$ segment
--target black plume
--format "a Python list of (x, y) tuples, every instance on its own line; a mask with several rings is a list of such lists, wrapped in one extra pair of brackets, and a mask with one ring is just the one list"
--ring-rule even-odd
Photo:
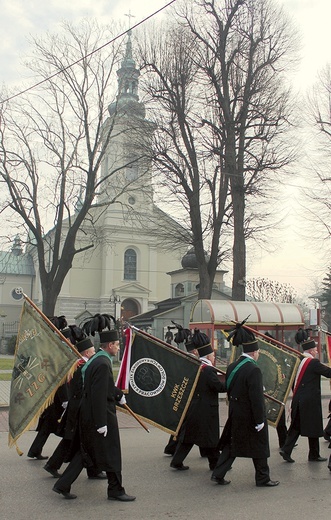
[(74, 346), (78, 341), (80, 341), (87, 337), (86, 336), (86, 335), (81, 328), (75, 325), (69, 325), (69, 326), (61, 332), (67, 337)]
[(236, 324), (234, 329), (230, 331), (228, 336), (227, 339), (229, 342), (231, 339), (234, 346), (238, 346), (255, 340), (256, 339), (253, 333), (250, 331), (244, 328), (243, 326), (246, 322), (249, 316), (246, 319), (241, 322)]
[(185, 342), (186, 342), (191, 339), (191, 331), (188, 329), (182, 328), (175, 334), (174, 339), (175, 343), (178, 344)]
[(179, 329), (177, 330), (183, 329), (183, 326), (179, 324), (178, 324), (172, 320), (171, 321), (174, 325), (176, 327), (173, 327)]
[[(103, 314), (97, 313), (91, 318), (84, 320), (80, 325), (84, 333), (88, 336), (90, 335), (95, 336), (95, 332), (101, 332), (106, 329), (111, 330), (116, 326), (116, 321), (114, 317), (108, 314)], [(113, 320), (114, 326), (110, 325)]]
[(304, 330), (303, 328), (299, 328), (296, 334), (295, 335), (295, 340), (297, 344), (300, 344), (305, 341), (308, 340), (309, 336), (309, 330), (311, 329)]
[(192, 341), (193, 345), (197, 348), (200, 347), (210, 344), (210, 338), (204, 333), (199, 331), (201, 330), (198, 329), (194, 329), (194, 332), (192, 337)]
[(57, 316), (49, 317), (49, 319), (58, 330), (61, 330), (67, 327), (67, 321), (65, 316), (63, 315), (59, 316)]
[(178, 324), (171, 320), (171, 322), (176, 326), (174, 327), (178, 329), (178, 331), (174, 336), (174, 340), (177, 345), (184, 342), (186, 343), (191, 340), (191, 330), (183, 327), (182, 325)]

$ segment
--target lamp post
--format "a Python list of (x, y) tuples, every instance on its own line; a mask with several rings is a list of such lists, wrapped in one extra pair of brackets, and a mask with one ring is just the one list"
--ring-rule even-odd
[(112, 307), (112, 312), (115, 319), (115, 325), (118, 331), (120, 339), (120, 351), (118, 355), (118, 360), (122, 359), (123, 351), (122, 326), (121, 317), (121, 298), (120, 296), (116, 294), (115, 290), (113, 289), (109, 299), (109, 301)]
[(110, 296), (109, 301), (112, 305), (113, 313), (115, 320), (120, 320), (121, 316), (121, 298), (120, 296), (116, 294), (115, 290), (112, 290), (112, 294)]

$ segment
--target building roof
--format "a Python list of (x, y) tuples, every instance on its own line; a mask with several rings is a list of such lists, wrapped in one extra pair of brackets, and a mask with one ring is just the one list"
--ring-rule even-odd
[(0, 251), (0, 274), (24, 275), (35, 276), (35, 271), (32, 256), (26, 253), (18, 254), (18, 255), (10, 251)]
[(190, 323), (211, 323), (219, 326), (232, 325), (236, 322), (240, 322), (247, 318), (246, 325), (257, 325), (261, 324), (273, 326), (291, 326), (295, 327), (304, 325), (304, 317), (302, 311), (298, 305), (289, 303), (262, 302), (221, 300), (198, 300), (192, 308)]
[(135, 316), (130, 318), (130, 322), (134, 325), (142, 324), (165, 312), (175, 308), (179, 307), (183, 298), (169, 298), (157, 303), (157, 308)]

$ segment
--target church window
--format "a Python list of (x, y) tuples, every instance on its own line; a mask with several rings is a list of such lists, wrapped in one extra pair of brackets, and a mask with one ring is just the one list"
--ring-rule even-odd
[(136, 280), (137, 270), (137, 256), (136, 252), (132, 249), (127, 249), (124, 254), (124, 279), (127, 280)]
[(184, 295), (184, 285), (180, 283), (176, 285), (175, 290), (175, 297), (180, 297)]

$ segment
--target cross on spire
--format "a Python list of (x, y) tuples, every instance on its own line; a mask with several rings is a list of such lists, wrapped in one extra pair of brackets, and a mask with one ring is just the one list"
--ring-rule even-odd
[(136, 17), (130, 13), (132, 12), (129, 10), (129, 14), (125, 14), (125, 17), (126, 15), (129, 19), (129, 30), (131, 26), (131, 18), (132, 18)]

